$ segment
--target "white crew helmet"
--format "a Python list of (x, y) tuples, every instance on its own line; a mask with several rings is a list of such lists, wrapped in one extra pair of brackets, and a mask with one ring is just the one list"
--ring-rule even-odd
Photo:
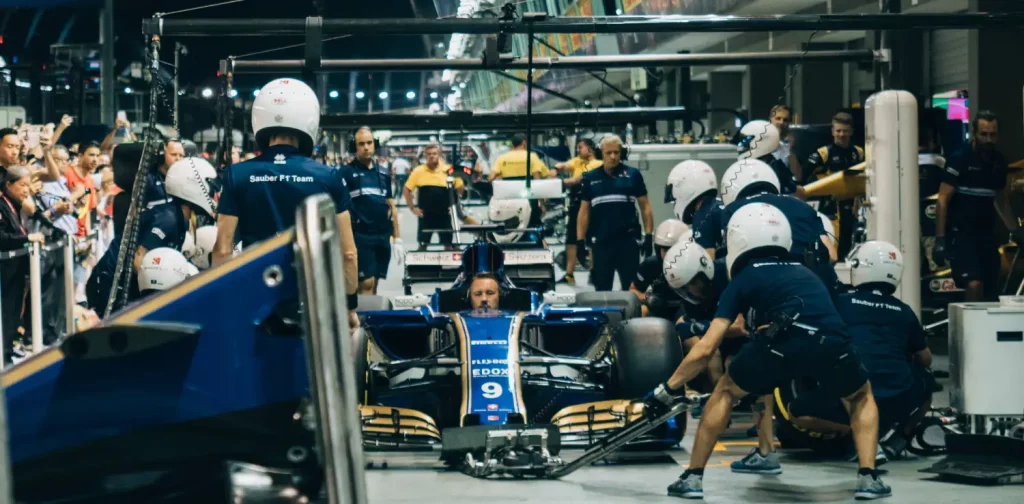
[(769, 184), (774, 187), (776, 194), (780, 190), (780, 185), (778, 177), (769, 165), (757, 159), (743, 159), (732, 164), (723, 175), (720, 192), (723, 203), (727, 205), (735, 201), (744, 190), (756, 184)]
[(678, 219), (685, 222), (692, 220), (692, 204), (701, 196), (712, 191), (717, 191), (717, 181), (714, 171), (707, 163), (697, 160), (686, 160), (676, 165), (669, 174), (668, 183), (671, 187), (671, 195), (675, 202), (675, 213)]
[(319, 128), (320, 106), (316, 94), (306, 83), (294, 78), (282, 78), (271, 81), (260, 90), (252, 105), (252, 126), (258, 148), (262, 151), (267, 148), (271, 134), (279, 127), (292, 130), (299, 134), (300, 140), (299, 150), (306, 156), (311, 156)]
[(685, 237), (690, 228), (680, 220), (674, 219), (667, 219), (657, 226), (653, 239), (655, 245), (663, 247), (671, 247)]
[(156, 290), (163, 291), (171, 288), (193, 275), (194, 266), (190, 264), (183, 254), (171, 248), (163, 247), (148, 251), (143, 258), (138, 273), (139, 291)]
[(505, 224), (505, 233), (493, 233), (496, 243), (512, 243), (522, 236), (530, 220), (531, 212), (529, 200), (525, 199), (499, 199), (491, 198), (488, 207), (488, 216), (490, 221), (496, 224)]
[(822, 223), (825, 232), (828, 236), (833, 246), (838, 246), (838, 238), (835, 233), (835, 228), (832, 221), (829, 217), (824, 214), (820, 212), (816, 212), (818, 216)]
[(670, 287), (677, 291), (684, 299), (691, 297), (686, 287), (692, 280), (702, 274), (709, 280), (714, 278), (714, 268), (713, 261), (703, 247), (691, 240), (678, 243), (669, 249), (663, 261), (663, 270), (666, 281)]
[(192, 157), (177, 161), (169, 168), (164, 181), (165, 189), (167, 194), (192, 204), (196, 208), (200, 209), (211, 217), (216, 216), (217, 202), (215, 198), (220, 188), (217, 172), (209, 162), (202, 158)]
[(853, 286), (859, 286), (865, 284), (884, 284), (891, 285), (894, 289), (900, 285), (903, 269), (903, 258), (901, 252), (891, 243), (876, 240), (862, 243), (855, 247), (847, 257), (847, 262), (851, 267), (851, 281)]
[(201, 270), (209, 269), (211, 265), (211, 255), (217, 239), (217, 228), (215, 225), (201, 226), (196, 230), (194, 242), (192, 249), (186, 252), (183, 246), (183, 253), (189, 261)]
[(738, 272), (733, 270), (739, 260), (741, 268), (745, 262), (744, 257), (757, 250), (758, 254), (771, 255), (773, 252), (785, 257), (792, 245), (792, 236), (790, 224), (784, 214), (776, 207), (766, 203), (749, 203), (739, 208), (729, 220), (726, 233), (727, 254), (726, 264), (731, 279)]
[(754, 120), (749, 122), (741, 128), (740, 132), (741, 138), (737, 147), (738, 151), (738, 159), (757, 158), (770, 154), (777, 150), (780, 144), (780, 137), (778, 129), (768, 121), (762, 120)]

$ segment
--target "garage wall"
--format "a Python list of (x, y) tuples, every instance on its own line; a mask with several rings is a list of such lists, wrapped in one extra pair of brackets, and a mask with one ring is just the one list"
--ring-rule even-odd
[(958, 89), (967, 89), (969, 81), (969, 72), (968, 65), (969, 51), (968, 30), (938, 30), (931, 33), (931, 88), (933, 93), (941, 93)]

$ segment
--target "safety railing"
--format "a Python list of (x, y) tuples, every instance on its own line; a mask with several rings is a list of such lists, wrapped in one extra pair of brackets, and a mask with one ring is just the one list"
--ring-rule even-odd
[[(65, 313), (65, 336), (75, 332), (75, 319), (74, 315), (75, 297), (74, 268), (75, 268), (75, 248), (82, 244), (95, 241), (98, 236), (98, 230), (94, 230), (85, 237), (76, 237), (69, 235), (62, 236), (59, 240), (44, 245), (36, 242), (30, 243), (28, 247), (9, 251), (0, 251), (0, 264), (6, 261), (19, 260), (27, 256), (29, 267), (29, 278), (28, 305), (30, 309), (29, 327), (32, 335), (32, 344), (31, 353), (38, 353), (44, 349), (42, 290), (42, 260), (45, 255), (61, 253), (61, 263), (63, 270), (63, 309)], [(5, 324), (19, 324), (21, 320), (5, 321), (0, 313), (0, 370), (4, 367), (4, 362), (6, 343), (3, 339)]]
[(312, 400), (316, 412), (318, 453), (325, 476), (325, 488), (329, 504), (363, 504), (367, 501), (361, 435), (354, 371), (351, 365), (352, 352), (341, 246), (334, 205), (325, 194), (308, 198), (296, 211), (296, 242), (300, 257), (296, 265), (299, 275), (299, 290), (304, 309), (303, 321)]

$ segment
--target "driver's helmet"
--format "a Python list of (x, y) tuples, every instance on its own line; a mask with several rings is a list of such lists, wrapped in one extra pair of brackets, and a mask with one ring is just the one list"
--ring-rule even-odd
[(513, 243), (523, 235), (530, 220), (531, 212), (529, 200), (525, 199), (493, 199), (489, 201), (488, 215), (490, 221), (496, 224), (504, 224), (505, 232), (493, 232), (494, 240), (499, 243)]

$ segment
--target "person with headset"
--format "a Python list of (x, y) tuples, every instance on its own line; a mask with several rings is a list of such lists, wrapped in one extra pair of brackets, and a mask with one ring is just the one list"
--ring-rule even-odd
[(557, 283), (565, 283), (569, 285), (575, 285), (575, 279), (574, 274), (577, 263), (577, 221), (580, 204), (580, 187), (584, 173), (602, 167), (602, 162), (594, 157), (597, 150), (593, 140), (586, 138), (580, 138), (577, 143), (576, 156), (568, 161), (556, 164), (557, 169), (569, 172), (569, 177), (563, 180), (563, 186), (568, 187), (567, 196), (569, 200), (568, 211), (568, 224), (566, 229), (565, 246), (566, 261), (565, 274)]
[(358, 283), (357, 256), (350, 215), (351, 199), (344, 179), (339, 170), (317, 163), (310, 158), (319, 128), (320, 106), (315, 92), (305, 83), (289, 77), (272, 81), (263, 87), (253, 103), (251, 120), (260, 156), (228, 167), (224, 171), (224, 188), (220, 200), (217, 227), (218, 234), (212, 257), (215, 266), (228, 261), (235, 251), (236, 233), (244, 247), (269, 239), (295, 225), (296, 211), (308, 197), (326, 193), (334, 201), (338, 231), (338, 238), (341, 243), (350, 328), (357, 327), (359, 323), (354, 311), (358, 303), (357, 291)]
[(667, 219), (657, 226), (654, 236), (655, 254), (644, 259), (639, 265), (629, 290), (635, 294), (641, 303), (641, 312), (644, 317), (650, 316), (664, 318), (673, 322), (677, 317), (677, 313), (681, 306), (680, 300), (668, 286), (664, 277), (663, 260), (668, 250), (682, 240), (689, 241), (690, 230), (684, 223), (676, 219)]
[[(792, 235), (791, 259), (802, 263), (818, 274), (833, 295), (839, 283), (833, 265), (837, 258), (836, 248), (817, 212), (808, 204), (794, 197), (779, 194), (779, 184), (775, 171), (764, 163), (755, 159), (747, 159), (736, 162), (728, 168), (722, 178), (721, 195), (726, 206), (721, 217), (725, 223), (743, 206), (753, 203), (768, 203), (779, 209), (786, 217), (790, 225)], [(718, 246), (728, 249), (726, 235), (727, 228), (723, 227), (717, 234)]]
[[(853, 347), (867, 370), (879, 412), (879, 433), (891, 433), (881, 444), (888, 458), (901, 457), (914, 428), (929, 409), (935, 383), (930, 371), (932, 356), (927, 344), (925, 332), (912, 309), (893, 295), (900, 282), (903, 270), (903, 256), (896, 247), (884, 241), (868, 241), (856, 246), (846, 260), (851, 267), (851, 281), (856, 290), (839, 296), (836, 307), (847, 326)], [(822, 396), (820, 388), (798, 395), (787, 407), (789, 420), (795, 425), (813, 431), (844, 434), (849, 432), (849, 416), (839, 401), (832, 397)]]
[[(621, 138), (616, 135), (607, 135), (601, 140), (602, 168), (585, 173), (583, 177), (580, 208), (577, 220), (577, 255), (583, 254), (589, 242), (593, 249), (593, 266), (590, 277), (592, 285), (599, 291), (611, 291), (615, 273), (618, 273), (622, 290), (626, 290), (635, 276), (638, 265), (638, 256), (645, 257), (653, 254), (653, 215), (645, 183), (638, 169), (621, 163), (623, 144)], [(590, 227), (591, 219), (596, 224)]]
[(750, 313), (747, 324), (758, 329), (732, 360), (704, 407), (688, 467), (668, 489), (668, 495), (691, 499), (704, 499), (703, 481), (704, 469), (721, 434), (727, 427), (735, 401), (750, 394), (765, 396), (795, 377), (813, 377), (831, 397), (841, 398), (850, 415), (859, 466), (855, 498), (873, 499), (890, 496), (892, 491), (881, 479), (875, 465), (878, 431), (878, 412), (866, 372), (850, 342), (846, 325), (833, 304), (827, 289), (818, 276), (800, 263), (789, 259), (792, 236), (786, 216), (777, 208), (767, 203), (749, 203), (735, 212), (728, 222), (726, 267), (731, 280), (721, 296), (713, 319), (703, 337), (688, 353), (673, 374), (645, 397), (645, 412), (655, 417), (687, 399), (684, 394), (685, 384), (703, 372), (736, 319), (741, 313)]
[(349, 146), (355, 156), (352, 162), (339, 169), (348, 188), (352, 203), (351, 218), (354, 237), (358, 255), (359, 294), (376, 294), (379, 280), (386, 278), (392, 254), (399, 263), (404, 259), (404, 249), (399, 232), (398, 214), (391, 188), (390, 171), (374, 162), (376, 143), (370, 127), (361, 127), (355, 131)]
[(146, 205), (143, 211), (165, 203), (169, 201), (165, 186), (165, 179), (170, 166), (185, 157), (185, 151), (183, 143), (178, 139), (168, 139), (162, 145), (158, 154), (161, 164), (154, 169), (147, 170), (144, 192)]

